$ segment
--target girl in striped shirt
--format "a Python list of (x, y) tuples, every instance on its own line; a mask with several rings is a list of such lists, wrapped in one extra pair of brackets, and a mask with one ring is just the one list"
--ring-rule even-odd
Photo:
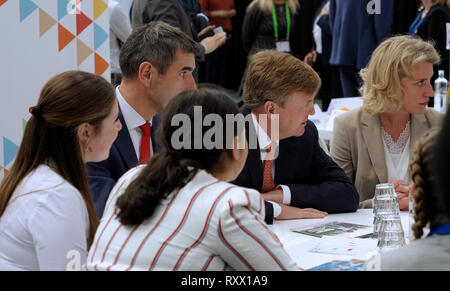
[[(183, 270), (187, 271), (210, 270), (298, 270), (297, 266), (285, 251), (277, 237), (267, 227), (264, 221), (264, 207), (262, 198), (257, 191), (240, 187), (229, 183), (237, 177), (246, 162), (248, 148), (246, 143), (244, 124), (233, 123), (231, 139), (226, 141), (227, 129), (208, 119), (220, 119), (223, 126), (227, 117), (239, 115), (239, 109), (226, 94), (215, 90), (202, 89), (197, 91), (182, 93), (170, 102), (163, 116), (161, 132), (161, 142), (166, 150), (153, 157), (149, 164), (132, 169), (122, 177), (112, 191), (88, 257), (87, 270)], [(197, 114), (200, 107), (202, 117), (199, 132)], [(213, 146), (207, 145), (207, 137), (213, 137)], [(186, 124), (193, 125), (185, 131)]]

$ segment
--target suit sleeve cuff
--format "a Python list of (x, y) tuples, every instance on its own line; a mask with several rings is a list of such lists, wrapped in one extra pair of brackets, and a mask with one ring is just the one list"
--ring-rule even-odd
[(274, 218), (278, 217), (281, 213), (282, 210), (280, 205), (274, 202), (270, 201), (268, 201), (271, 205), (272, 203), (273, 209), (273, 216)]
[(279, 185), (281, 188), (283, 192), (283, 204), (286, 205), (290, 205), (291, 203), (291, 192), (289, 187), (285, 185)]

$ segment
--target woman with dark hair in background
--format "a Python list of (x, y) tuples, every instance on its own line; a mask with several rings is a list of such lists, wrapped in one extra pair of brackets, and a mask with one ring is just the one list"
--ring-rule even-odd
[[(247, 153), (244, 124), (224, 122), (230, 117), (239, 117), (239, 109), (225, 93), (207, 89), (182, 93), (170, 101), (165, 111), (161, 125), (161, 140), (165, 151), (154, 156), (147, 166), (140, 166), (131, 170), (120, 179), (109, 197), (105, 211), (88, 258), (88, 270), (287, 270), (298, 270), (295, 264), (283, 249), (276, 236), (269, 230), (264, 222), (264, 209), (262, 197), (257, 191), (230, 184), (240, 173), (246, 161)], [(212, 131), (215, 138), (213, 144), (206, 142)]]
[[(0, 186), (0, 270), (64, 270), (84, 264), (98, 224), (98, 220), (89, 188), (84, 163), (102, 161), (108, 157), (111, 146), (122, 126), (118, 118), (119, 112), (114, 90), (111, 84), (101, 77), (86, 72), (72, 71), (54, 76), (43, 88), (37, 106), (30, 108), (32, 116), (27, 124), (18, 154), (12, 167)], [(71, 267), (69, 263), (74, 250), (81, 261)]]

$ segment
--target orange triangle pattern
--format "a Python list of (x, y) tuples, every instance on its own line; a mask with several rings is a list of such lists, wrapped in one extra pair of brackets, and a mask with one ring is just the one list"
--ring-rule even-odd
[(0, 6), (1, 6), (9, 0), (0, 0)]
[(75, 37), (74, 35), (60, 24), (58, 24), (59, 45), (59, 52), (61, 52)]
[(56, 24), (56, 20), (54, 19), (44, 11), (41, 9), (39, 9), (39, 13), (40, 31), (40, 37), (41, 37)]
[(95, 54), (95, 72), (97, 75), (101, 75), (107, 70), (109, 66), (108, 62), (107, 62), (100, 56), (96, 53)]

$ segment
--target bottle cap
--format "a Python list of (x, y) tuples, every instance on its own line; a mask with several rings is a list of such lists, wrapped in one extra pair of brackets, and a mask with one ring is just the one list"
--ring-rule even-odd
[(439, 70), (438, 72), (439, 78), (444, 78), (444, 70)]

